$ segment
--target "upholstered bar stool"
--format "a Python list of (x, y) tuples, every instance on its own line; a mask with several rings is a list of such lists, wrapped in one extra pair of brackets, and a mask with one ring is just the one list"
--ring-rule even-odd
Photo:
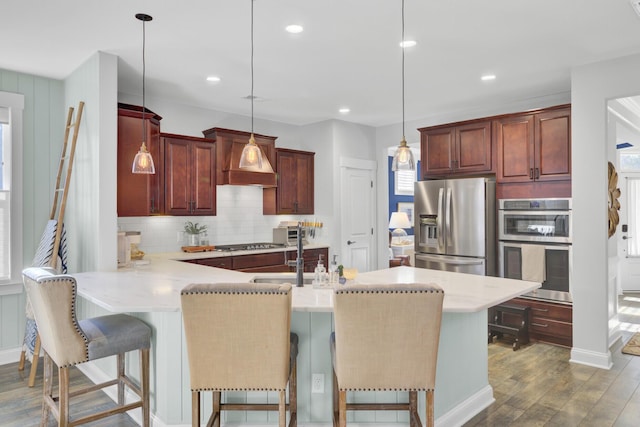
[[(434, 426), (433, 404), (436, 367), (444, 292), (434, 284), (397, 284), (391, 285), (353, 285), (335, 292), (334, 310), (335, 330), (330, 339), (334, 374), (333, 385), (334, 425), (346, 427), (346, 412), (352, 410), (409, 410), (411, 427), (421, 426), (418, 410), (417, 391), (426, 391), (426, 425)], [(347, 391), (409, 391), (409, 403), (347, 403)]]
[[(43, 404), (41, 426), (47, 426), (51, 411), (58, 422), (58, 426), (74, 426), (141, 407), (143, 426), (149, 426), (149, 356), (151, 329), (145, 323), (134, 317), (123, 314), (108, 315), (77, 321), (76, 314), (77, 283), (73, 277), (65, 275), (55, 275), (50, 269), (40, 268), (28, 268), (23, 271), (24, 286), (30, 300), (44, 351), (44, 371)], [(78, 364), (102, 358), (116, 355), (117, 363), (117, 378), (109, 381), (73, 391), (69, 390), (69, 369)], [(117, 385), (118, 401), (116, 407), (75, 419), (70, 418), (70, 398), (114, 385)], [(140, 387), (125, 373), (125, 352), (140, 350)], [(53, 362), (58, 366), (58, 396), (53, 395)], [(131, 403), (125, 402), (125, 385), (141, 398)]]
[[(286, 410), (290, 413), (289, 426), (297, 426), (296, 363), (298, 336), (290, 332), (291, 314), (291, 286), (287, 284), (251, 284), (234, 283), (230, 284), (191, 284), (181, 291), (181, 301), (190, 372), (190, 386), (192, 393), (192, 426), (200, 426), (200, 393), (207, 391), (213, 392), (213, 411), (206, 426), (220, 426), (222, 410), (258, 410), (279, 412), (279, 426), (284, 427), (286, 423)], [(222, 391), (279, 391), (279, 403), (232, 404), (222, 402), (221, 395)], [(289, 404), (285, 403), (287, 383), (289, 387)]]

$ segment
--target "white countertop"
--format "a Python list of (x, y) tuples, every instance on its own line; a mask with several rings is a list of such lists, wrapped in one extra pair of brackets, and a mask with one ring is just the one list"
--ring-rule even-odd
[[(180, 292), (187, 284), (217, 282), (238, 283), (250, 281), (253, 277), (278, 277), (278, 273), (246, 273), (182, 262), (175, 259), (192, 259), (194, 254), (152, 254), (145, 256), (150, 264), (108, 272), (89, 272), (73, 274), (77, 281), (79, 295), (110, 312), (152, 312), (180, 310)], [(399, 283), (436, 283), (445, 290), (443, 312), (477, 312), (538, 288), (541, 284), (533, 282), (424, 269), (404, 266), (358, 274), (354, 282), (366, 284)], [(331, 312), (333, 308), (333, 289), (316, 289), (309, 285), (302, 287), (293, 287), (292, 310), (299, 311)], [(279, 273), (291, 277), (294, 273)]]

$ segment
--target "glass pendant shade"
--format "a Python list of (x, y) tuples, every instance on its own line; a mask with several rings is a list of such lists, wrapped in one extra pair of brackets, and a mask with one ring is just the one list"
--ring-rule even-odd
[(410, 148), (407, 144), (406, 140), (403, 139), (397, 149), (394, 155), (392, 165), (392, 171), (405, 170), (415, 170), (415, 162), (413, 154)]
[(152, 157), (150, 153), (147, 149), (145, 142), (143, 141), (139, 151), (135, 156), (132, 168), (132, 173), (143, 174), (155, 174), (155, 170), (154, 163)]
[(249, 141), (244, 147), (242, 151), (240, 160), (239, 165), (240, 168), (254, 168), (256, 167), (261, 169), (263, 166), (263, 160), (262, 151), (259, 146), (255, 143), (255, 139), (252, 133)]

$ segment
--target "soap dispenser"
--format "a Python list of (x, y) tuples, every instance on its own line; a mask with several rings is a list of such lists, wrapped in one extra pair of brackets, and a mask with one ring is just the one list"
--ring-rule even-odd
[(329, 284), (332, 285), (336, 285), (338, 282), (339, 277), (337, 259), (337, 255), (333, 254), (333, 260), (330, 262), (329, 267)]
[(323, 263), (323, 255), (319, 255), (318, 263), (314, 271), (314, 278), (313, 283), (314, 287), (322, 287), (326, 282), (326, 269)]

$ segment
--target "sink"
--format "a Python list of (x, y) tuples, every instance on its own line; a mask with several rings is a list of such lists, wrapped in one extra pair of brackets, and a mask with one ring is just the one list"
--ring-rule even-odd
[[(257, 275), (253, 277), (250, 281), (252, 283), (288, 283), (294, 285), (296, 284), (296, 273), (273, 273), (275, 274), (261, 275)], [(303, 274), (303, 284), (312, 284), (313, 278), (313, 274)]]

